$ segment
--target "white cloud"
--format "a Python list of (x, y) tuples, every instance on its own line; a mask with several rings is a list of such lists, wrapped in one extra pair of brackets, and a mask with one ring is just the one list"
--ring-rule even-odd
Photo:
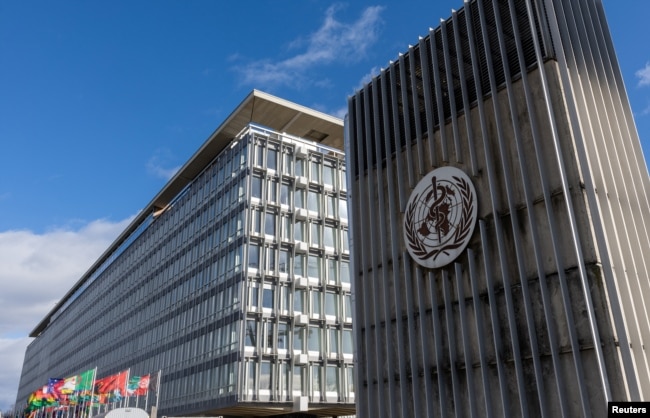
[(639, 79), (638, 86), (642, 87), (643, 86), (650, 86), (650, 62), (649, 62), (647, 63), (646, 63), (645, 67), (635, 72), (636, 77)]
[(277, 61), (266, 59), (252, 62), (247, 65), (235, 68), (241, 75), (243, 84), (259, 86), (273, 86), (277, 85), (298, 86), (305, 83), (311, 83), (308, 74), (308, 70), (315, 67), (330, 64), (335, 62), (340, 63), (354, 62), (364, 57), (369, 47), (377, 41), (381, 21), (380, 15), (384, 8), (380, 6), (367, 7), (362, 13), (359, 19), (352, 23), (345, 23), (337, 20), (335, 15), (340, 7), (332, 6), (327, 9), (324, 21), (320, 28), (309, 36), (306, 41), (296, 41), (292, 43), (293, 47), (306, 45), (305, 51), (283, 60)]
[(40, 234), (24, 230), (5, 231), (0, 233), (0, 283), (2, 287), (0, 294), (0, 306), (2, 310), (0, 317), (0, 376), (0, 412), (8, 409), (15, 401), (25, 348), (30, 340), (27, 336), (43, 317), (53, 308), (55, 304), (86, 271), (126, 227), (131, 219), (116, 222), (100, 220), (87, 223), (77, 229), (59, 228)]
[(151, 158), (147, 161), (146, 166), (147, 172), (151, 175), (168, 180), (172, 178), (180, 168), (180, 166), (175, 166), (169, 162), (173, 159), (172, 153), (167, 149), (158, 149)]

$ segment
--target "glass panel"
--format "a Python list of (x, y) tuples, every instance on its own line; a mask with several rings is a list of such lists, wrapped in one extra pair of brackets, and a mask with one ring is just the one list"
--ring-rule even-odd
[(321, 366), (317, 365), (312, 365), (312, 388), (314, 392), (320, 392), (321, 390)]
[(249, 264), (248, 262), (249, 267), (257, 269), (259, 266), (259, 246), (252, 244), (249, 247)]
[(256, 321), (252, 320), (247, 320), (246, 323), (246, 330), (245, 345), (254, 347), (256, 346), (257, 338), (257, 326)]
[(283, 169), (284, 173), (291, 175), (293, 170), (293, 158), (292, 154), (284, 153), (283, 154), (283, 158), (284, 162)]
[(268, 150), (267, 161), (267, 167), (268, 169), (277, 170), (277, 162), (278, 152), (277, 150), (273, 148), (269, 148)]
[(309, 327), (308, 330), (309, 334), (308, 335), (308, 351), (316, 351), (321, 352), (321, 329), (314, 327)]
[(300, 392), (302, 395), (303, 389), (303, 379), (305, 367), (301, 366), (294, 366), (293, 375), (292, 389), (294, 393)]
[(255, 176), (253, 176), (251, 180), (251, 195), (252, 197), (262, 199), (262, 178)]
[(327, 164), (326, 163), (323, 167), (323, 183), (325, 184), (334, 186), (335, 170), (335, 168)]
[(324, 229), (324, 246), (334, 248), (335, 246), (335, 228), (329, 226), (325, 226)]
[(327, 215), (331, 217), (336, 217), (336, 209), (337, 203), (339, 199), (335, 196), (331, 196), (329, 194), (326, 198), (327, 204)]
[(268, 270), (272, 272), (276, 271), (276, 255), (277, 251), (275, 248), (271, 247), (267, 247), (266, 250), (266, 266)]
[(280, 203), (284, 205), (290, 205), (290, 198), (289, 200), (290, 194), (290, 186), (287, 184), (283, 184), (281, 185), (280, 198)]
[(280, 273), (288, 273), (289, 265), (289, 254), (288, 250), (284, 249), (280, 250), (279, 258), (279, 262), (278, 269)]
[(279, 323), (278, 326), (278, 331), (277, 348), (280, 349), (287, 349), (288, 347), (288, 333), (289, 331), (288, 324), (284, 323)]
[(308, 195), (308, 210), (316, 212), (320, 212), (320, 194), (317, 192), (309, 190)]
[(320, 166), (319, 162), (315, 161), (311, 161), (310, 164), (311, 170), (311, 181), (316, 182), (320, 182)]
[(295, 172), (296, 176), (305, 176), (305, 160), (299, 159), (297, 159), (295, 165)]
[(352, 303), (351, 296), (352, 295), (346, 294), (344, 295), (343, 296), (344, 302), (345, 316), (349, 318), (352, 318)]
[(345, 354), (353, 354), (353, 337), (352, 330), (344, 329), (342, 332), (342, 352)]
[(270, 322), (266, 322), (265, 325), (266, 329), (265, 333), (266, 337), (266, 348), (272, 348), (275, 346), (274, 329), (274, 324)]
[(268, 189), (267, 200), (270, 202), (277, 202), (277, 191), (278, 183), (277, 179), (271, 179), (268, 183)]
[(348, 391), (350, 394), (354, 394), (355, 390), (354, 383), (354, 371), (353, 367), (347, 367), (346, 369), (347, 379)]
[(327, 292), (325, 294), (325, 314), (327, 315), (336, 316), (337, 314), (337, 296), (335, 293)]
[(330, 353), (334, 354), (338, 353), (338, 344), (339, 330), (334, 328), (330, 328), (329, 331), (329, 349)]
[(296, 351), (302, 352), (304, 349), (305, 327), (296, 327), (293, 332), (294, 336), (293, 343), (293, 349)]
[(294, 261), (294, 273), (297, 277), (298, 276), (306, 277), (305, 270), (305, 255), (299, 254), (295, 256)]
[(334, 259), (327, 259), (327, 267), (328, 271), (327, 273), (328, 275), (327, 280), (330, 282), (336, 283), (337, 279), (337, 261)]
[(298, 289), (294, 291), (294, 312), (304, 313), (305, 304), (304, 296), (305, 298), (305, 290), (299, 289)]
[(345, 199), (339, 199), (339, 215), (340, 219), (348, 219), (347, 202)]
[(263, 292), (263, 298), (262, 302), (263, 304), (263, 308), (266, 308), (273, 309), (274, 305), (274, 286), (272, 285), (264, 285)]
[(316, 223), (311, 223), (311, 245), (319, 247), (321, 246), (320, 226)]
[(320, 278), (320, 258), (316, 256), (310, 255), (308, 259), (308, 276), (314, 278)]
[(312, 301), (312, 313), (315, 315), (319, 315), (322, 313), (321, 298), (321, 292), (314, 290), (311, 291)]
[(326, 368), (326, 391), (331, 392), (338, 392), (339, 388), (338, 387), (338, 367), (334, 365), (328, 365)]
[(259, 381), (260, 387), (259, 385), (260, 390), (271, 390), (272, 372), (271, 363), (264, 361), (260, 364), (260, 374)]
[(349, 251), (349, 247), (348, 230), (341, 230), (341, 242), (343, 251)]
[(268, 235), (275, 235), (276, 233), (276, 214), (274, 213), (266, 213), (265, 218), (265, 234)]
[(256, 364), (254, 361), (250, 361), (247, 363), (248, 371), (248, 381), (247, 383), (249, 392), (253, 392), (255, 389), (255, 380)]
[(350, 283), (350, 281), (349, 262), (345, 261), (341, 261), (340, 275), (342, 284), (343, 283)]
[(262, 212), (258, 210), (253, 210), (252, 213), (252, 219), (251, 226), (252, 232), (259, 233), (261, 233), (261, 218)]
[(296, 222), (294, 225), (294, 241), (305, 241), (304, 237), (304, 233), (305, 223), (303, 222)]
[(294, 202), (295, 208), (305, 208), (305, 191), (303, 190), (296, 190), (294, 194)]

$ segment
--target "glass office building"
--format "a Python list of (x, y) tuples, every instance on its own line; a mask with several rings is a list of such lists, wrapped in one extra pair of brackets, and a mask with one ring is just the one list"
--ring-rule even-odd
[(97, 366), (99, 377), (130, 368), (132, 376), (162, 369), (158, 415), (265, 416), (269, 415), (338, 416), (354, 414), (353, 338), (344, 154), (340, 150), (343, 133), (343, 121), (255, 90), (250, 94), (38, 326), (32, 333), (34, 340), (27, 349), (17, 401), (21, 406), (32, 391), (47, 383), (48, 378), (66, 376)]

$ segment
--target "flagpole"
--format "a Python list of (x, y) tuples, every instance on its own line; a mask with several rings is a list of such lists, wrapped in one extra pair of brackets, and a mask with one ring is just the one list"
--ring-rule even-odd
[(161, 370), (159, 370), (157, 378), (156, 397), (156, 409), (158, 409), (159, 403), (159, 397), (161, 378)]

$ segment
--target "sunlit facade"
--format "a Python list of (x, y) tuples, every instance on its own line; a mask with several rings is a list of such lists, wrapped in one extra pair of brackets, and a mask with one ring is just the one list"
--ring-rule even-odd
[(650, 180), (600, 0), (458, 0), (458, 9), (419, 39), (351, 97), (346, 124), (355, 319), (357, 343), (357, 417), (606, 417), (609, 401), (650, 401), (650, 354), (645, 347), (650, 337), (648, 302), (650, 298)]
[(96, 366), (100, 377), (129, 368), (134, 375), (162, 370), (158, 415), (195, 415), (230, 416), (311, 414), (314, 409), (322, 416), (354, 415), (352, 316), (344, 155), (340, 150), (343, 128), (340, 120), (254, 90), (232, 114), (66, 296), (32, 333), (35, 339), (27, 349), (16, 405), (23, 405), (28, 395), (51, 377), (68, 376)]

